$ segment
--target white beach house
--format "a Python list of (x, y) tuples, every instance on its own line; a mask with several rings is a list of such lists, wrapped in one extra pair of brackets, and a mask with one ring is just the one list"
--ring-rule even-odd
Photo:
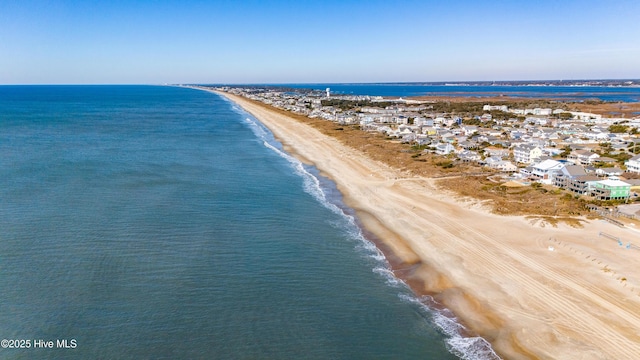
[(514, 158), (517, 163), (531, 164), (542, 155), (542, 149), (538, 145), (530, 144), (524, 144), (515, 146), (513, 150)]
[(564, 163), (554, 160), (548, 159), (536, 164), (532, 165), (531, 177), (541, 183), (548, 184), (552, 184), (556, 173), (560, 172), (560, 171), (565, 165)]
[(625, 165), (627, 169), (627, 171), (640, 174), (640, 155), (636, 155), (625, 162)]

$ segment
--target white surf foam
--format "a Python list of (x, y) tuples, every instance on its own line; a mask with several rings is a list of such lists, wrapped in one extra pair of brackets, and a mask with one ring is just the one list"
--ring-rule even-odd
[(447, 346), (450, 352), (464, 360), (497, 360), (501, 359), (494, 351), (489, 343), (483, 337), (472, 337), (463, 335), (466, 330), (464, 326), (460, 324), (450, 311), (446, 309), (438, 310), (428, 304), (436, 304), (432, 297), (426, 296), (419, 298), (404, 294), (397, 295), (405, 301), (419, 305), (421, 309), (429, 315), (433, 321), (443, 334), (447, 336), (446, 341)]
[(386, 281), (387, 284), (391, 286), (396, 287), (403, 285), (404, 285), (404, 283), (396, 277), (394, 273), (388, 268), (384, 267), (374, 267), (373, 272), (378, 274), (383, 277)]

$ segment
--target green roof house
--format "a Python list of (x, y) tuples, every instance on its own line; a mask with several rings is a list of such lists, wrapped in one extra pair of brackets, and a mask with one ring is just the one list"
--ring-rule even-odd
[(607, 179), (601, 181), (593, 182), (592, 187), (592, 195), (601, 200), (624, 199), (629, 198), (631, 185), (625, 182), (618, 180)]

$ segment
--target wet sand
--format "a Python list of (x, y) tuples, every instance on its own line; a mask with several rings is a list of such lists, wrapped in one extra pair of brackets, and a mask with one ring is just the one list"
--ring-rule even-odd
[(217, 93), (232, 100), (261, 121), (292, 154), (310, 162), (335, 182), (344, 197), (346, 204), (355, 209), (362, 224), (382, 241), (381, 247), (393, 264), (395, 275), (407, 281), (417, 294), (428, 294), (455, 314), (471, 333), (485, 337), (502, 357), (510, 359), (635, 359), (640, 352), (640, 249), (627, 249), (608, 237), (598, 235), (602, 232), (621, 239), (624, 245), (630, 242), (640, 246), (640, 231), (619, 227), (600, 220), (587, 221), (581, 230), (560, 224), (557, 228), (529, 221), (523, 217), (493, 215), (475, 201), (459, 199), (437, 187), (433, 178), (412, 177), (378, 162), (301, 122), (243, 98), (225, 93)]

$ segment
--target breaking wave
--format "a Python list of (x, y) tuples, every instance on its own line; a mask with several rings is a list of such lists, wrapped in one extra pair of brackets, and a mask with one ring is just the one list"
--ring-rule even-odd
[(433, 321), (433, 322), (443, 334), (447, 336), (446, 341), (447, 347), (451, 353), (459, 357), (464, 360), (497, 360), (501, 359), (495, 352), (488, 341), (481, 337), (475, 336), (476, 337), (465, 336), (466, 328), (458, 322), (455, 316), (447, 309), (439, 309), (435, 306), (436, 302), (432, 297), (428, 296), (417, 297), (404, 294), (397, 295), (403, 300), (418, 305)]

